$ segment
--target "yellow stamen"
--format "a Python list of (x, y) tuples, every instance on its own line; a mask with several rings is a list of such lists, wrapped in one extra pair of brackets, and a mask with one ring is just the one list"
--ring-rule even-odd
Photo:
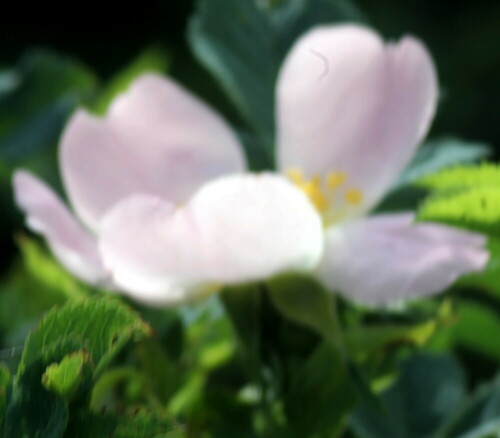
[(289, 177), (292, 182), (299, 186), (302, 186), (305, 182), (304, 175), (302, 171), (300, 169), (296, 168), (291, 168), (286, 171), (286, 175)]
[(350, 189), (345, 192), (344, 197), (345, 200), (348, 204), (353, 205), (358, 205), (362, 202), (363, 198), (363, 194), (359, 190), (355, 189)]
[(313, 179), (307, 183), (306, 183), (301, 186), (302, 189), (310, 199), (311, 201), (316, 207), (320, 211), (324, 211), (328, 207), (328, 203), (326, 198), (321, 189), (320, 183), (320, 179)]
[(342, 172), (331, 172), (327, 175), (326, 180), (326, 184), (329, 189), (333, 189), (343, 185), (346, 181), (347, 177), (346, 173)]
[(348, 176), (345, 172), (330, 172), (325, 176), (313, 175), (308, 179), (299, 168), (291, 168), (286, 171), (286, 176), (306, 194), (312, 203), (321, 214), (326, 223), (332, 220), (337, 220), (346, 214), (346, 207), (351, 206), (355, 206), (361, 203), (363, 199), (363, 195), (361, 191), (356, 188), (349, 188), (343, 192), (343, 201), (339, 197), (340, 193), (337, 190), (346, 183)]

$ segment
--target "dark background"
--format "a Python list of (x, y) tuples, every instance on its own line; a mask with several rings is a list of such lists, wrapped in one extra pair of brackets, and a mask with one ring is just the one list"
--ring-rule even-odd
[[(82, 3), (46, 4), (37, 6), (38, 10), (28, 4), (11, 4), (12, 11), (3, 13), (4, 22), (0, 28), (0, 66), (10, 66), (26, 49), (38, 46), (47, 47), (79, 59), (105, 79), (124, 66), (147, 45), (154, 44), (164, 47), (172, 57), (171, 75), (179, 78), (195, 91), (219, 106), (227, 106), (213, 83), (190, 56), (184, 37), (187, 22), (196, 2), (192, 0), (145, 0), (132, 4), (93, 0)], [(500, 0), (451, 1), (447, 0), (356, 0), (374, 27), (388, 38), (396, 38), (406, 33), (415, 34), (427, 44), (436, 61), (443, 91), (441, 109), (433, 127), (433, 134), (454, 134), (469, 140), (478, 140), (495, 145), (498, 155), (500, 151), (500, 126), (497, 107), (500, 100)]]

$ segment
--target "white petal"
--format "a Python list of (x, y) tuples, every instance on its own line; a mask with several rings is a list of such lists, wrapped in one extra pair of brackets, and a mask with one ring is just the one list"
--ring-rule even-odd
[(66, 188), (75, 210), (88, 226), (95, 229), (103, 213), (118, 201), (134, 193), (151, 193), (178, 202), (185, 202), (200, 185), (218, 176), (242, 171), (244, 167), (244, 157), (238, 141), (228, 125), (210, 108), (171, 80), (152, 75), (146, 75), (135, 81), (129, 91), (114, 102), (106, 119), (99, 119), (80, 110), (71, 120), (63, 136), (61, 154), (61, 167)]
[(112, 271), (115, 282), (138, 300), (154, 302), (174, 302), (207, 284), (230, 284), (262, 279), (282, 271), (309, 269), (316, 265), (321, 255), (323, 242), (321, 220), (304, 194), (285, 179), (275, 175), (264, 174), (259, 176), (250, 175), (223, 177), (203, 186), (185, 207), (177, 208), (158, 197), (146, 195), (132, 197), (121, 202), (106, 215), (102, 221), (100, 246), (106, 266)]
[(94, 285), (103, 283), (108, 280), (108, 276), (101, 261), (97, 248), (97, 243), (95, 237), (84, 230), (52, 190), (41, 181), (33, 175), (25, 171), (16, 171), (13, 180), (16, 203), (27, 214), (27, 225), (34, 231), (41, 234), (46, 238), (47, 242), (53, 253), (65, 268), (82, 280)]
[(379, 36), (366, 28), (352, 25), (315, 28), (297, 42), (286, 59), (279, 77), (277, 89), (278, 161), (282, 170), (292, 167), (303, 169), (308, 176), (326, 174), (331, 171), (345, 172), (348, 178), (345, 187), (357, 188), (363, 192), (364, 201), (351, 216), (360, 214), (373, 207), (410, 160), (417, 146), (427, 131), (435, 111), (437, 96), (437, 78), (431, 58), (423, 45), (413, 37), (405, 37), (397, 44), (384, 45)]
[(319, 267), (319, 275), (330, 288), (357, 302), (375, 305), (382, 305), (400, 300), (433, 294), (443, 291), (462, 275), (483, 270), (489, 258), (488, 252), (484, 248), (487, 240), (482, 235), (435, 224), (426, 223), (412, 224), (412, 214), (393, 214), (376, 216), (333, 227), (327, 233), (324, 258)]

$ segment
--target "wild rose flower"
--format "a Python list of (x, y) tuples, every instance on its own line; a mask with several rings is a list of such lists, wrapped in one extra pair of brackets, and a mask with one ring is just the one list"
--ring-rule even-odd
[(484, 236), (436, 224), (414, 224), (412, 213), (367, 216), (410, 160), (429, 127), (437, 102), (437, 79), (430, 56), (420, 42), (409, 36), (397, 44), (384, 45), (379, 36), (363, 27), (348, 25), (313, 29), (296, 43), (285, 61), (277, 82), (277, 152), (278, 174), (246, 175), (242, 149), (226, 123), (204, 104), (170, 80), (148, 75), (137, 80), (128, 93), (117, 99), (103, 121), (81, 111), (72, 118), (62, 139), (60, 162), (64, 184), (80, 223), (42, 182), (22, 170), (15, 175), (16, 199), (28, 215), (28, 225), (45, 236), (54, 254), (72, 273), (93, 284), (107, 282), (137, 299), (154, 303), (179, 302), (197, 293), (207, 285), (236, 283), (264, 278), (288, 270), (311, 270), (331, 289), (363, 303), (377, 304), (439, 292), (461, 275), (483, 269), (488, 259)]

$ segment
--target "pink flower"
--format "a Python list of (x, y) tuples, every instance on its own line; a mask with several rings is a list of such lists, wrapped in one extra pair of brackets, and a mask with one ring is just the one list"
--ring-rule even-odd
[(287, 270), (308, 270), (315, 273), (328, 287), (358, 301), (375, 304), (440, 292), (463, 274), (482, 270), (488, 259), (484, 236), (435, 224), (414, 224), (412, 214), (399, 214), (367, 216), (408, 163), (428, 130), (437, 103), (437, 80), (432, 61), (422, 44), (409, 36), (397, 44), (384, 45), (378, 35), (363, 27), (347, 25), (314, 29), (296, 43), (284, 63), (277, 84), (277, 151), (278, 173), (247, 174), (240, 144), (226, 123), (206, 105), (168, 79), (147, 75), (138, 79), (127, 93), (116, 100), (105, 119), (98, 119), (80, 110), (71, 120), (62, 139), (60, 161), (63, 180), (77, 220), (43, 183), (23, 170), (15, 174), (16, 201), (27, 214), (29, 227), (44, 235), (55, 256), (75, 275), (91, 284), (107, 283), (139, 300), (154, 303), (180, 302), (212, 285), (237, 283), (265, 278)]

